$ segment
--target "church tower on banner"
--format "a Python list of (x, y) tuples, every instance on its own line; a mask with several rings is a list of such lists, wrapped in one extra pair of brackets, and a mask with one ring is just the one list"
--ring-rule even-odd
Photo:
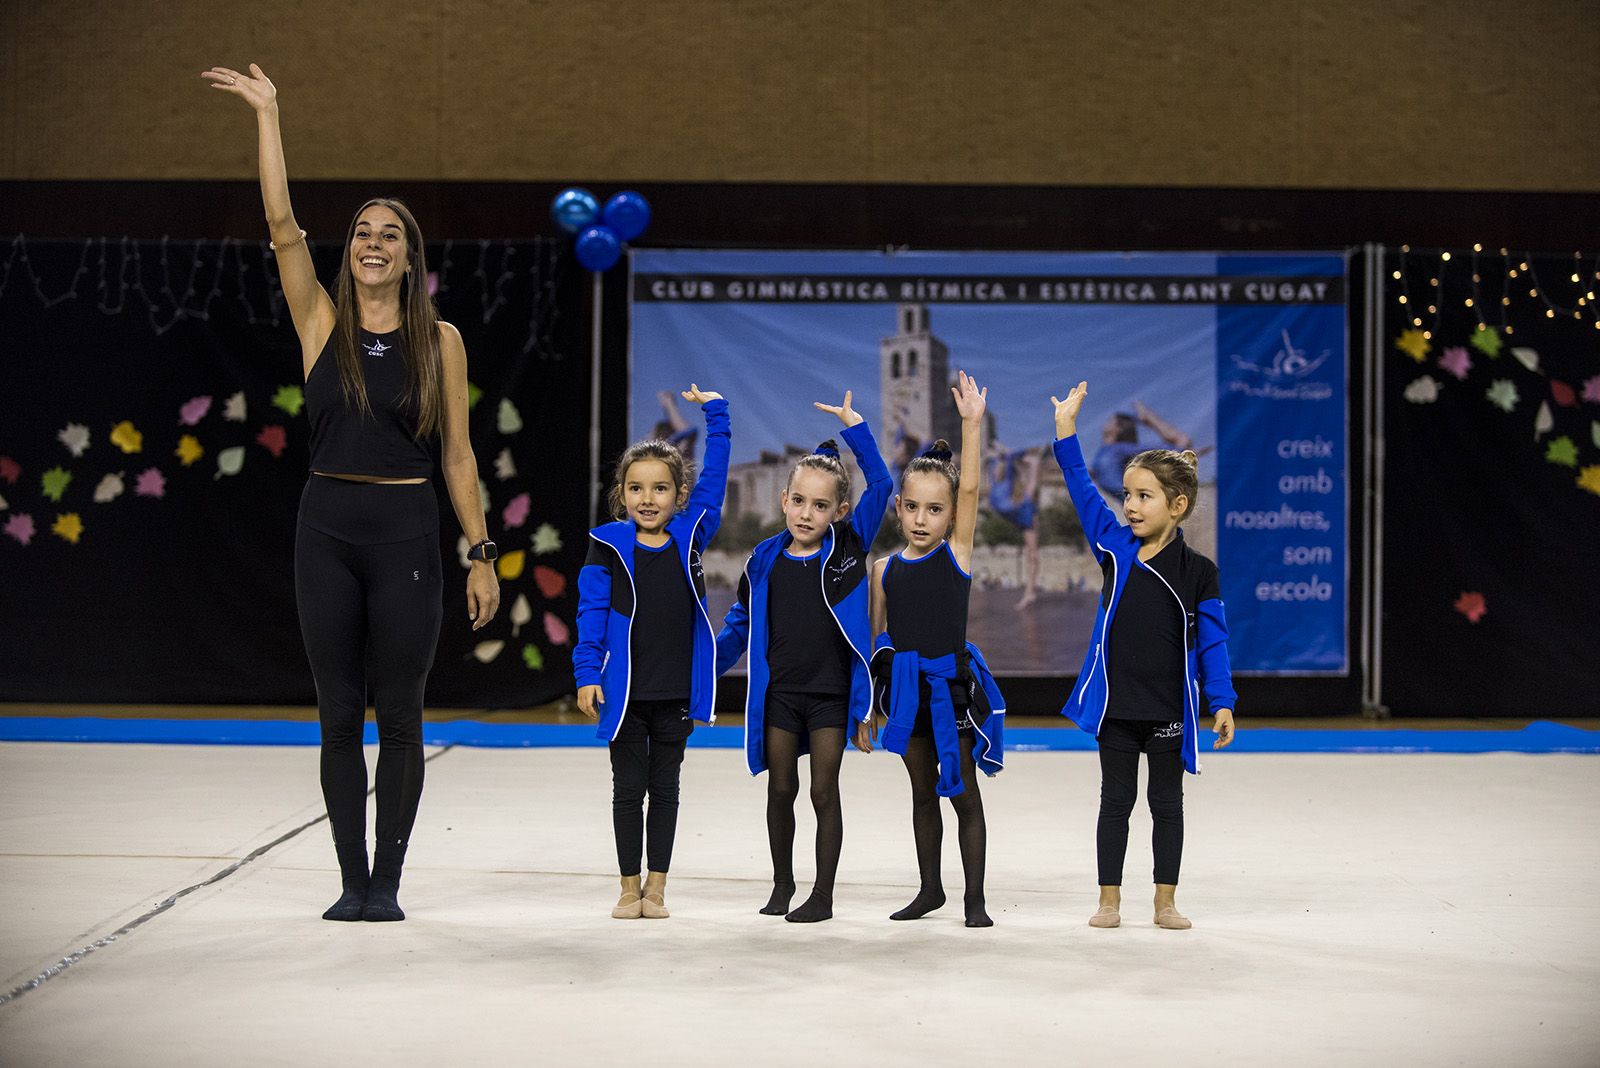
[[(896, 307), (896, 333), (880, 341), (881, 434), (880, 441), (894, 469), (902, 467), (907, 460), (939, 438), (944, 438), (959, 453), (961, 422), (950, 391), (956, 377), (950, 366), (948, 345), (932, 333), (929, 306), (922, 304), (901, 304)], [(987, 416), (984, 421), (984, 446), (993, 432), (993, 419)]]

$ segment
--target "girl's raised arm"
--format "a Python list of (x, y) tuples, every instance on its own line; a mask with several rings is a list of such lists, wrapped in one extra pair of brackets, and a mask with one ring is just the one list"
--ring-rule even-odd
[(983, 417), (986, 407), (987, 388), (980, 389), (974, 379), (962, 371), (958, 373), (958, 385), (951, 388), (962, 419), (961, 455), (956, 510), (950, 546), (957, 563), (970, 573), (974, 537), (977, 521), (982, 472), (981, 442)]
[(302, 348), (303, 368), (307, 374), (334, 327), (335, 314), (333, 303), (317, 279), (313, 262), (291, 208), (278, 115), (275, 87), (258, 65), (251, 63), (249, 75), (222, 66), (200, 74), (212, 87), (244, 99), (256, 113), (258, 132), (259, 175), (264, 207), (276, 255), (281, 283)]

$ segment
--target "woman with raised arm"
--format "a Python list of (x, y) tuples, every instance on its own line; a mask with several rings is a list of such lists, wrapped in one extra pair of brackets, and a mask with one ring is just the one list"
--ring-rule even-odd
[[(474, 631), (496, 614), (500, 599), (468, 430), (466, 355), (460, 333), (438, 318), (427, 290), (423, 237), (410, 211), (399, 201), (378, 197), (363, 203), (351, 222), (332, 299), (320, 284), (289, 199), (275, 85), (252, 63), (248, 74), (218, 66), (200, 75), (214, 88), (245, 100), (257, 114), (260, 184), (283, 289), (301, 346), (312, 459), (296, 525), (295, 584), (302, 633), (317, 688), (321, 732), (321, 782), (342, 876), (343, 894), (322, 916), (330, 920), (403, 921), (397, 889), (423, 783), (422, 703), (442, 621), (442, 570), (430, 440), (441, 439), (441, 465), (454, 510), (470, 543), (467, 612)], [(369, 873), (366, 843), (367, 772), (361, 741), (368, 693), (375, 703), (379, 740), (375, 853)]]

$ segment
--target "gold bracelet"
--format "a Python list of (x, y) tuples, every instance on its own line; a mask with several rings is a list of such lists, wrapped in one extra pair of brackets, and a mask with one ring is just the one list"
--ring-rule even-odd
[(298, 236), (285, 243), (269, 242), (269, 247), (274, 251), (280, 251), (292, 247), (305, 241), (308, 233), (303, 229), (299, 229)]

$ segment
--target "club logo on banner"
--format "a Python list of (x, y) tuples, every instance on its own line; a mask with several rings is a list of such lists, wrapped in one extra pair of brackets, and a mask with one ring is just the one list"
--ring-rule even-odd
[[(1200, 455), (1200, 503), (1184, 528), (1187, 541), (1220, 564), (1235, 671), (1259, 674), (1342, 674), (1348, 670), (1347, 271), (1342, 255), (885, 253), (638, 251), (633, 254), (631, 435), (665, 437), (693, 458), (699, 443), (700, 415), (674, 398), (690, 380), (728, 396), (735, 432), (722, 531), (702, 559), (712, 613), (727, 610), (750, 547), (781, 528), (780, 498), (795, 459), (838, 431), (838, 422), (812, 408), (812, 400), (836, 404), (849, 388), (894, 473), (936, 437), (959, 445), (961, 426), (948, 388), (961, 369), (990, 389), (983, 435), (984, 481), (968, 632), (1001, 674), (1065, 674), (1077, 671), (1087, 646), (1103, 576), (1053, 461), (1051, 398), (1085, 378), (1091, 385), (1078, 430), (1096, 482), (1120, 515), (1122, 466), (1151, 446), (1193, 450)], [(872, 552), (876, 558), (902, 545), (892, 511)], [(847, 454), (856, 492), (861, 474)]]

